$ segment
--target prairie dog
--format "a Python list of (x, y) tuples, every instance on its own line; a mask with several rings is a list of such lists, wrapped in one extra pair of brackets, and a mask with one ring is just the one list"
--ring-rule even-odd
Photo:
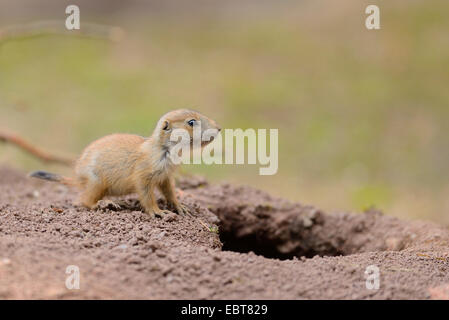
[[(216, 122), (195, 111), (184, 109), (179, 109), (167, 113), (160, 118), (151, 136), (147, 138), (131, 134), (114, 134), (103, 137), (93, 142), (84, 149), (75, 166), (75, 178), (73, 179), (42, 171), (32, 172), (30, 176), (46, 180), (54, 181), (69, 185), (75, 185), (81, 189), (80, 202), (88, 208), (93, 208), (105, 195), (113, 195), (118, 196), (136, 192), (142, 206), (147, 213), (161, 216), (169, 211), (158, 208), (154, 192), (157, 187), (169, 204), (180, 214), (187, 214), (187, 209), (176, 200), (173, 173), (177, 166), (172, 161), (170, 157), (171, 149), (176, 142), (170, 141), (170, 136), (174, 129), (184, 129), (190, 134), (190, 148), (192, 148), (193, 134), (194, 127), (200, 125), (202, 135), (205, 130), (212, 129), (221, 130)], [(202, 142), (202, 146), (213, 140), (213, 136), (208, 142)]]

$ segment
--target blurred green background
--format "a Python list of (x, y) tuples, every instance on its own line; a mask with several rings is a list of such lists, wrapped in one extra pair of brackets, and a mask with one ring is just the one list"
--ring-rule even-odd
[[(121, 27), (127, 33), (120, 42), (111, 42), (68, 35), (21, 38), (0, 42), (0, 126), (20, 134), (44, 148), (62, 154), (78, 154), (87, 143), (111, 132), (125, 132), (149, 135), (159, 117), (169, 110), (182, 107), (194, 108), (214, 119), (224, 128), (279, 128), (279, 172), (273, 176), (258, 176), (258, 166), (184, 166), (183, 171), (200, 173), (215, 181), (229, 181), (256, 186), (273, 194), (332, 211), (359, 211), (372, 206), (399, 217), (428, 219), (443, 223), (449, 223), (449, 134), (449, 2), (445, 0), (415, 1), (324, 1), (148, 1), (63, 1), (49, 0), (21, 1), (3, 0), (0, 4), (0, 32), (6, 26), (50, 19), (65, 21), (65, 6), (76, 2), (81, 8), (81, 23), (94, 22)], [(45, 168), (60, 172), (69, 172), (64, 167), (46, 166), (14, 147), (0, 144), (0, 163), (27, 170)], [(380, 5), (381, 30), (374, 31), (365, 29), (365, 7), (370, 4)]]

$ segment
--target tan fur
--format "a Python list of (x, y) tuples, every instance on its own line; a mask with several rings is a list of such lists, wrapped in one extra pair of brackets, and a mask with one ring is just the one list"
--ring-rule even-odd
[(220, 129), (214, 121), (192, 110), (180, 109), (168, 113), (161, 117), (152, 135), (148, 138), (130, 134), (115, 134), (106, 136), (95, 141), (85, 148), (76, 164), (75, 169), (76, 176), (75, 183), (82, 191), (80, 199), (82, 204), (90, 208), (96, 205), (97, 201), (108, 195), (124, 195), (136, 192), (145, 211), (151, 214), (161, 215), (166, 213), (157, 206), (154, 190), (158, 188), (172, 207), (180, 214), (186, 213), (186, 209), (178, 202), (175, 193), (173, 174), (176, 167), (168, 158), (168, 150), (171, 145), (170, 136), (173, 129), (180, 128), (188, 130), (192, 138), (193, 129), (186, 123), (192, 119), (201, 122), (202, 131), (209, 129)]

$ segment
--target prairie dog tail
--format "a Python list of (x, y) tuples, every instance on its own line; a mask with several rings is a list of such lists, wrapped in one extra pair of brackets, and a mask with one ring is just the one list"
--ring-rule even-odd
[(44, 171), (37, 171), (30, 173), (28, 176), (44, 180), (56, 182), (61, 183), (67, 185), (74, 185), (76, 184), (74, 180), (70, 178), (62, 176), (62, 175), (52, 173)]

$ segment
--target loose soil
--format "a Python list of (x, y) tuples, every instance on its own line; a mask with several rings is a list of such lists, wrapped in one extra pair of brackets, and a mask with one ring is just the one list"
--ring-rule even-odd
[[(88, 210), (76, 204), (77, 191), (60, 185), (29, 179), (22, 173), (3, 166), (0, 170), (0, 299), (430, 299), (449, 299), (449, 230), (445, 227), (422, 221), (408, 222), (384, 215), (374, 209), (360, 214), (346, 213), (326, 213), (316, 208), (272, 197), (264, 192), (249, 187), (226, 184), (209, 184), (206, 180), (196, 177), (182, 177), (178, 182), (180, 200), (191, 210), (192, 217), (171, 214), (162, 218), (153, 218), (143, 213), (135, 196), (101, 201), (95, 210)], [(78, 266), (80, 271), (80, 290), (66, 289), (66, 268), (70, 265)], [(378, 290), (367, 290), (365, 269), (374, 264), (380, 271), (380, 285)], [(165, 203), (160, 199), (160, 206), (165, 208)]]

